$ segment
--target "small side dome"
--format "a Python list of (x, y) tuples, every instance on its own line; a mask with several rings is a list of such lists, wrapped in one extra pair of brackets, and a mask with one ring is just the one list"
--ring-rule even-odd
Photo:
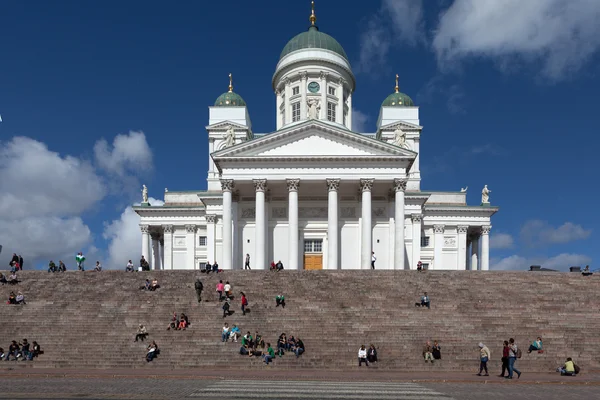
[(246, 104), (242, 97), (236, 93), (232, 92), (226, 92), (219, 96), (216, 100), (214, 106), (246, 106)]
[(403, 93), (397, 92), (399, 93), (392, 93), (383, 101), (382, 106), (395, 107), (413, 107), (414, 103), (412, 99), (407, 95)]
[(383, 101), (382, 106), (391, 107), (414, 107), (415, 105), (412, 99), (407, 95), (403, 93), (399, 92), (399, 87), (398, 83), (399, 75), (396, 74), (396, 81), (395, 92), (391, 94)]
[(233, 107), (237, 106), (245, 108), (246, 104), (242, 97), (233, 91), (232, 76), (230, 72), (229, 77), (229, 90), (218, 97), (215, 102), (214, 106)]

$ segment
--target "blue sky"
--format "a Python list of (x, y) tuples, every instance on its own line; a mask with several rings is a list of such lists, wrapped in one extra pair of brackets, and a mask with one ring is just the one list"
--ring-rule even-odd
[[(206, 188), (208, 106), (227, 89), (229, 72), (233, 73), (235, 91), (246, 99), (255, 133), (275, 130), (275, 100), (270, 83), (280, 52), (288, 40), (309, 27), (310, 1), (216, 2), (183, 1), (172, 3), (153, 1), (106, 2), (57, 1), (4, 2), (0, 19), (0, 226), (1, 264), (14, 252), (22, 253), (28, 266), (62, 258), (72, 265), (75, 252), (80, 250), (119, 269), (122, 258), (139, 257), (139, 228), (129, 205), (139, 200), (139, 186), (145, 182), (152, 197), (161, 199), (164, 187), (177, 191)], [(600, 194), (595, 182), (597, 137), (598, 50), (600, 46), (600, 2), (581, 0), (476, 1), (472, 0), (388, 0), (366, 1), (316, 0), (317, 25), (340, 42), (349, 56), (358, 81), (353, 100), (357, 125), (373, 133), (380, 104), (394, 88), (394, 74), (400, 74), (400, 86), (419, 106), (424, 129), (421, 142), (422, 190), (456, 190), (469, 185), (468, 203), (478, 204), (484, 183), (492, 190), (491, 202), (502, 209), (493, 219), (491, 265), (506, 269), (526, 268), (534, 262), (557, 268), (590, 263), (600, 258), (600, 250), (593, 246), (600, 217), (588, 207)]]

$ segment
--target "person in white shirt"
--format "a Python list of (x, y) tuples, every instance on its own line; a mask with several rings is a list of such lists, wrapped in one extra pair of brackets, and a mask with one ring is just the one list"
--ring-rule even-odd
[(226, 298), (230, 298), (231, 294), (231, 286), (229, 282), (227, 280), (224, 286), (224, 290)]
[(361, 345), (361, 346), (358, 352), (358, 359), (359, 367), (361, 366), (363, 362), (366, 363), (367, 368), (369, 365), (367, 358), (367, 352), (365, 346), (366, 345)]
[(133, 272), (134, 270), (134, 266), (131, 260), (129, 260), (126, 266), (126, 272)]
[(228, 324), (229, 323), (225, 323), (222, 329), (222, 342), (227, 342), (229, 337), (230, 331)]
[(374, 256), (374, 252), (372, 252), (371, 267), (373, 269), (375, 269), (375, 263), (377, 259), (375, 255)]
[(99, 261), (98, 260), (94, 269), (95, 271), (100, 272), (102, 269), (102, 267)]

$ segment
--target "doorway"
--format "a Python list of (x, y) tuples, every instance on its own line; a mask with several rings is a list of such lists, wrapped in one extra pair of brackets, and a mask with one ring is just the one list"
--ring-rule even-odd
[(321, 270), (323, 267), (323, 239), (306, 239), (304, 242), (304, 270)]

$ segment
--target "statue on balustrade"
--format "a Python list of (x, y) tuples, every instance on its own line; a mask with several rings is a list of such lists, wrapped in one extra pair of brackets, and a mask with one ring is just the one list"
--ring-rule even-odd
[(484, 185), (484, 187), (482, 191), (482, 203), (489, 203), (489, 193), (491, 193), (491, 189), (490, 191), (487, 187), (487, 185)]

